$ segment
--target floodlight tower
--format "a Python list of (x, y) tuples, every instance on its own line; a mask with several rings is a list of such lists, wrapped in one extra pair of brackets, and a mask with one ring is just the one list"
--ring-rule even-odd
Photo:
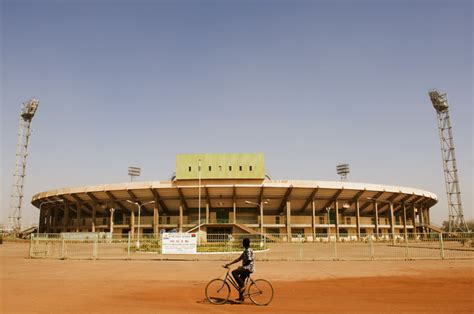
[(449, 112), (449, 107), (446, 93), (441, 94), (438, 90), (434, 89), (429, 91), (429, 96), (434, 107), (437, 113), (437, 120), (441, 147), (441, 151), (444, 171), (445, 184), (447, 196), (449, 216), (449, 232), (454, 232), (458, 231), (463, 232), (470, 232), (464, 219), (461, 198), (461, 194), (458, 177), (454, 143), (451, 122)]
[(349, 170), (349, 164), (340, 164), (336, 166), (337, 172), (337, 174), (340, 175), (342, 181), (347, 179), (347, 175), (350, 171)]
[(24, 183), (24, 179), (26, 175), (26, 164), (28, 153), (28, 145), (31, 132), (31, 122), (35, 114), (39, 104), (37, 99), (34, 98), (23, 103), (20, 115), (19, 132), (16, 153), (16, 159), (14, 177), (12, 188), (10, 208), (10, 227), (17, 235), (21, 229), (21, 215), (22, 201), (24, 196), (23, 191)]
[(130, 177), (131, 182), (133, 182), (133, 178), (136, 177), (140, 176), (141, 172), (141, 168), (139, 167), (129, 166), (128, 169), (128, 174)]

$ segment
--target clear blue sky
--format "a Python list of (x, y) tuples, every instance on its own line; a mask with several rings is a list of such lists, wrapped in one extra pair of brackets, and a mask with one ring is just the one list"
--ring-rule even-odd
[(427, 95), (428, 88), (436, 88), (448, 92), (454, 131), (465, 214), (472, 219), (473, 138), (473, 1), (93, 1), (52, 1), (2, 0), (1, 7), (1, 221), (7, 224), (20, 108), (22, 102), (34, 96), (41, 102), (33, 124), (34, 132), (31, 139), (25, 189), (24, 226), (37, 221), (37, 210), (29, 203), (34, 193), (61, 187), (128, 181), (127, 166), (142, 166), (142, 180), (168, 180), (175, 168), (175, 153), (216, 152), (265, 152), (267, 171), (276, 179), (338, 180), (335, 169), (336, 163), (347, 162), (351, 165), (350, 181), (399, 185), (419, 188), (436, 193), (441, 201), (432, 209), (431, 218), (438, 223), (447, 218), (446, 200), (435, 113)]

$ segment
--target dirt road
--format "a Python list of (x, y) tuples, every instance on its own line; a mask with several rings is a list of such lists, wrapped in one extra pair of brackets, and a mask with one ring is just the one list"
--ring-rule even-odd
[(274, 301), (267, 307), (258, 307), (247, 301), (243, 304), (231, 303), (219, 306), (210, 304), (204, 298), (204, 287), (208, 280), (223, 274), (223, 269), (219, 267), (222, 262), (124, 261), (33, 260), (24, 258), (27, 254), (27, 245), (7, 243), (0, 246), (1, 286), (1, 300), (0, 313), (32, 312), (39, 313), (91, 312), (112, 313), (220, 313), (248, 311), (259, 313), (317, 312), (322, 313), (358, 312), (386, 313), (407, 312), (474, 313), (474, 260), (444, 261), (439, 260), (396, 262), (387, 261), (367, 262), (259, 262), (255, 276), (269, 279), (273, 284), (275, 291)]

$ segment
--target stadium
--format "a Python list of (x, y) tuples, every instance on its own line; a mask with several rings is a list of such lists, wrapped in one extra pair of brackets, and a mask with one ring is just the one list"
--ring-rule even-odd
[(32, 204), (40, 210), (39, 231), (47, 233), (76, 232), (108, 232), (112, 234), (129, 234), (158, 235), (163, 231), (200, 232), (201, 238), (213, 234), (279, 234), (283, 240), (301, 236), (310, 241), (330, 235), (338, 239), (351, 238), (357, 239), (363, 235), (392, 238), (408, 233), (416, 235), (436, 228), (430, 225), (430, 208), (437, 203), (437, 197), (432, 193), (414, 188), (342, 181), (271, 180), (266, 174), (263, 153), (251, 154), (178, 154), (176, 158), (176, 175), (169, 181), (137, 182), (85, 186), (57, 189), (39, 193), (33, 196)]

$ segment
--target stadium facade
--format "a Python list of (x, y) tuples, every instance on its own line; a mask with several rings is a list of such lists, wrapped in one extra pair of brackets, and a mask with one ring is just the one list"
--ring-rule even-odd
[(158, 234), (163, 231), (195, 232), (199, 229), (202, 237), (208, 234), (256, 234), (261, 233), (282, 235), (289, 238), (296, 235), (311, 239), (329, 234), (338, 238), (353, 237), (370, 234), (395, 238), (399, 235), (424, 233), (430, 229), (430, 208), (437, 203), (437, 197), (432, 193), (414, 188), (374, 184), (347, 182), (284, 180), (273, 180), (266, 176), (263, 154), (179, 154), (176, 159), (176, 176), (170, 181), (134, 182), (64, 188), (39, 193), (33, 196), (32, 204), (40, 209), (39, 232), (53, 233), (68, 232), (110, 232), (114, 234), (130, 234), (135, 237), (140, 227), (140, 234)]

